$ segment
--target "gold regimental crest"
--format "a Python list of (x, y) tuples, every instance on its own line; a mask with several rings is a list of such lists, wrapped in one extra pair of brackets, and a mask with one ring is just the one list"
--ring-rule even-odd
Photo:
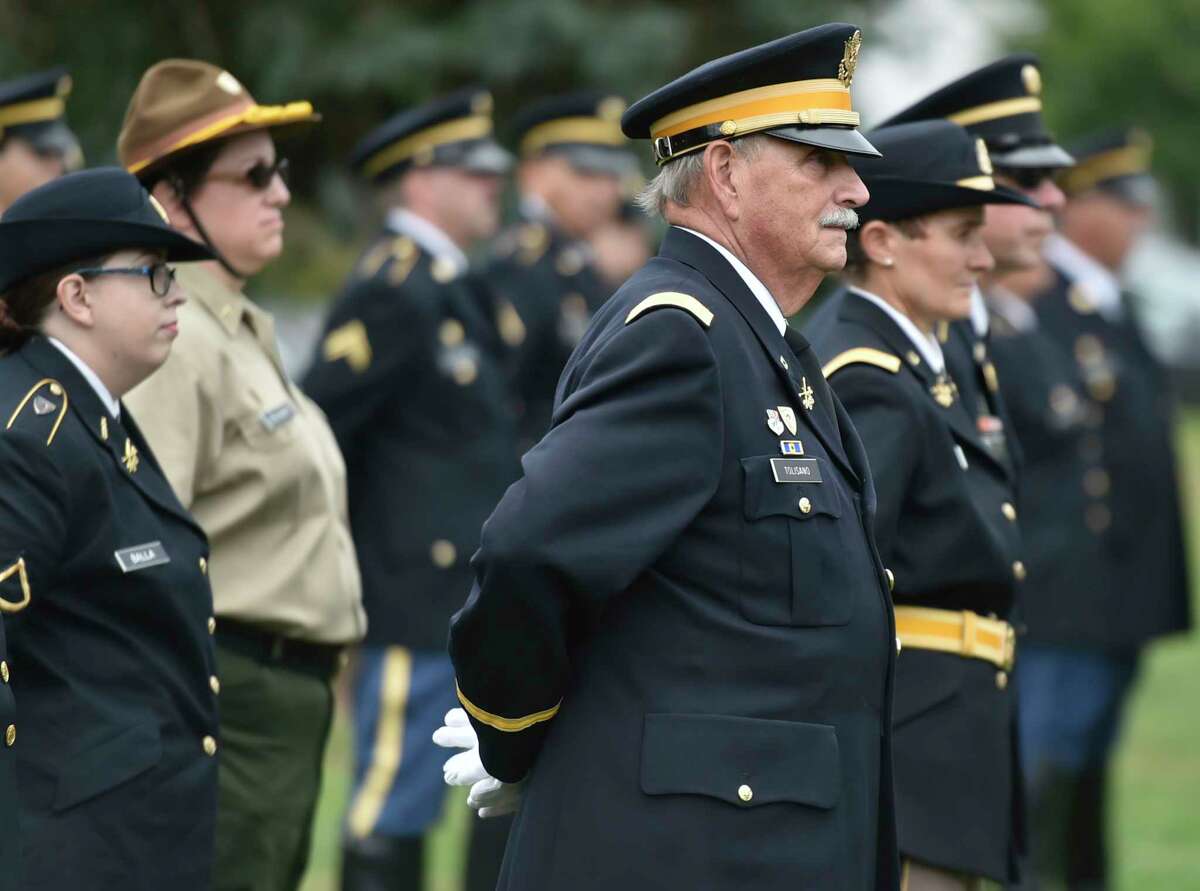
[(622, 98), (614, 96), (610, 96), (601, 100), (597, 106), (596, 111), (596, 116), (604, 120), (613, 121), (619, 121), (627, 107), (625, 102)]
[(985, 141), (981, 138), (977, 138), (976, 143), (977, 159), (980, 171), (985, 175), (990, 176), (995, 172), (990, 157)]
[(843, 57), (839, 64), (837, 78), (842, 85), (846, 87), (850, 86), (854, 75), (862, 42), (861, 31), (856, 30), (852, 36), (846, 40)]
[(814, 390), (808, 385), (806, 377), (802, 377), (802, 386), (799, 392), (802, 406), (806, 411), (812, 411), (815, 406)]
[(127, 439), (124, 448), (124, 453), (122, 462), (129, 473), (134, 474), (138, 469), (140, 462), (140, 458), (138, 450), (131, 440)]
[(950, 408), (954, 403), (956, 392), (956, 386), (945, 374), (939, 376), (935, 382), (930, 388), (930, 392), (937, 403), (944, 408)]
[(1035, 66), (1031, 64), (1027, 64), (1021, 68), (1021, 75), (1022, 81), (1029, 95), (1034, 96), (1040, 95), (1043, 87), (1042, 80), (1039, 69)]

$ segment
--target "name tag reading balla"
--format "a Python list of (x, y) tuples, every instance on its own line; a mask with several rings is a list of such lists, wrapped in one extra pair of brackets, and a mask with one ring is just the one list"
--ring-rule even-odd
[(115, 557), (123, 573), (127, 573), (169, 563), (170, 558), (160, 540), (143, 544), (116, 551)]
[(269, 432), (273, 432), (291, 421), (295, 415), (295, 407), (290, 403), (284, 403), (278, 406), (263, 412), (260, 416), (260, 421), (265, 429)]
[(777, 483), (821, 483), (822, 481), (818, 459), (814, 458), (771, 458), (771, 465), (774, 478)]

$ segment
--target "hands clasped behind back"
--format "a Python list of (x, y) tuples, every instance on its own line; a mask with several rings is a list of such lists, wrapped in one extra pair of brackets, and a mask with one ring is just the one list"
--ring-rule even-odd
[(446, 714), (443, 726), (435, 731), (432, 738), (435, 744), (444, 748), (459, 748), (464, 750), (450, 757), (443, 765), (444, 780), (447, 785), (470, 787), (467, 803), (482, 818), (496, 817), (513, 813), (519, 808), (524, 782), (510, 784), (501, 782), (488, 774), (481, 761), (477, 736), (464, 710), (456, 707)]

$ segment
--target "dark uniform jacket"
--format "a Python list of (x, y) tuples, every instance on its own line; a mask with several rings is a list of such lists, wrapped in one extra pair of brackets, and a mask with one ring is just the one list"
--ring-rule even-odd
[(16, 741), (25, 873), (22, 891), (163, 891), (206, 891), (210, 884), (217, 792), (215, 665), (211, 636), (212, 598), (207, 576), (208, 541), (179, 502), (129, 414), (115, 421), (75, 366), (44, 338), (36, 337), (0, 360), (0, 414), (7, 425), (0, 438), (0, 568), (19, 567), (0, 587), (0, 596), (11, 602), (29, 594), (27, 606), (6, 616), (12, 691), (21, 705)]
[(302, 385), (327, 415), (346, 460), (351, 525), (363, 579), (364, 602), (369, 620), (368, 643), (441, 650), (445, 644), (447, 623), (472, 578), (468, 562), (478, 544), (480, 526), (519, 471), (503, 344), (498, 332), (490, 296), (471, 275), (458, 275), (450, 262), (432, 257), (406, 236), (387, 231), (363, 256), (354, 276), (331, 310), (322, 347)]
[(1019, 440), (1012, 428), (1012, 422), (992, 354), (992, 332), (980, 336), (969, 319), (948, 323), (938, 332), (948, 372), (954, 382), (960, 399), (974, 420), (982, 443), (1006, 468), (1020, 476), (1022, 456)]
[(511, 302), (525, 325), (526, 335), (517, 356), (515, 371), (516, 403), (519, 419), (520, 448), (523, 452), (541, 439), (550, 425), (556, 387), (564, 366), (587, 329), (592, 316), (612, 293), (594, 266), (588, 247), (570, 238), (552, 223), (527, 217), (497, 237), (486, 275), (488, 283), (504, 298)]
[[(5, 740), (8, 735), (8, 728), (12, 726), (15, 745), (16, 708), (10, 685), (10, 673), (3, 618), (0, 614), (0, 828), (0, 891), (17, 891), (21, 888), (20, 851), (20, 832), (18, 818), (18, 795), (16, 773), (16, 752)], [(0, 584), (0, 598), (6, 599), (5, 594), (13, 586)], [(8, 603), (0, 603), (0, 613), (4, 612)]]
[(524, 459), (524, 474), (485, 524), (471, 597), (452, 623), (450, 646), (463, 702), (477, 731), (486, 769), (506, 782), (529, 776), (510, 839), (499, 887), (508, 891), (647, 889), (892, 889), (898, 886), (891, 787), (890, 685), (896, 649), (885, 578), (871, 532), (874, 492), (864, 454), (847, 415), (822, 380), (815, 355), (798, 332), (785, 339), (732, 266), (699, 237), (672, 228), (660, 252), (603, 307), (565, 369), (550, 433)]
[(1064, 274), (1057, 271), (1053, 286), (1034, 301), (1041, 327), (1073, 360), (1077, 377), (1100, 415), (1098, 443), (1094, 436), (1083, 444), (1089, 452), (1100, 452), (1102, 470), (1085, 469), (1082, 482), (1090, 501), (1107, 509), (1107, 517), (1093, 509), (1093, 533), (1101, 538), (1113, 584), (1103, 587), (1102, 596), (1073, 585), (1051, 600), (1028, 606), (1030, 638), (1119, 649), (1136, 648), (1156, 637), (1189, 628), (1189, 586), (1173, 440), (1173, 400), (1165, 370), (1147, 349), (1126, 299), (1123, 319), (1110, 322)]
[[(1014, 518), (1015, 477), (984, 445), (971, 413), (960, 398), (947, 399), (947, 390), (898, 324), (879, 307), (857, 294), (842, 292), (822, 307), (804, 328), (830, 375), (829, 383), (849, 413), (866, 449), (879, 497), (875, 527), (881, 558), (894, 571), (896, 604), (1008, 617), (1013, 603), (1022, 552), (1019, 530)], [(1006, 675), (993, 662), (905, 646), (897, 661), (893, 737), (900, 850), (903, 855), (939, 867), (1003, 881), (1009, 877), (1021, 836), (1018, 763), (1015, 742), (1015, 700)]]

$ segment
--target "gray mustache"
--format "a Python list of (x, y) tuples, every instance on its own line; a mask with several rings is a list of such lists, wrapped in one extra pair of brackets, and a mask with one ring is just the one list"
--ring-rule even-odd
[(841, 228), (847, 230), (857, 228), (859, 221), (857, 213), (852, 208), (837, 208), (836, 210), (822, 215), (819, 220), (819, 226)]

